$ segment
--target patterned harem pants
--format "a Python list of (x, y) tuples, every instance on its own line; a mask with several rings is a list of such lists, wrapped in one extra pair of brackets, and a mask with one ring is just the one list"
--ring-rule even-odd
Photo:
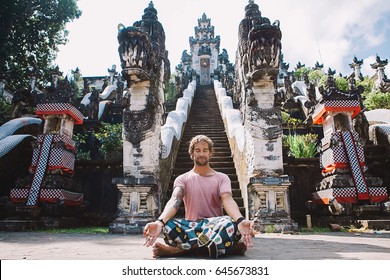
[(240, 240), (241, 236), (237, 231), (237, 226), (236, 222), (233, 222), (231, 217), (227, 216), (222, 216), (220, 217), (213, 217), (198, 221), (191, 221), (183, 219), (172, 219), (167, 222), (164, 228), (164, 240), (168, 245), (178, 247), (185, 250), (188, 250), (196, 246), (200, 247), (207, 246), (210, 258), (217, 258), (222, 255), (227, 254), (234, 243)]

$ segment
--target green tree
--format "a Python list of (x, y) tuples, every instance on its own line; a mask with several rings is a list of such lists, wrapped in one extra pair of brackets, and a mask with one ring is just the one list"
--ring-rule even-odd
[(337, 76), (335, 78), (336, 85), (338, 89), (342, 91), (347, 92), (349, 91), (349, 87), (347, 79), (343, 77)]
[(317, 86), (318, 86), (321, 80), (326, 74), (321, 70), (320, 70), (316, 69), (318, 70), (313, 70), (309, 71), (308, 75), (309, 79), (310, 82)]
[(70, 83), (72, 88), (72, 92), (74, 93), (74, 97), (77, 99), (82, 99), (83, 95), (82, 92), (84, 84), (84, 83), (81, 72), (80, 72), (79, 68), (74, 69), (76, 70), (72, 70), (72, 75), (70, 79)]
[(5, 123), (6, 119), (7, 121), (7, 117), (9, 114), (9, 110), (10, 112), (11, 105), (6, 102), (6, 101), (1, 98), (0, 99), (0, 126)]
[(307, 67), (299, 67), (294, 73), (294, 74), (298, 81), (299, 80), (303, 80), (304, 74), (308, 74), (310, 71), (311, 70)]
[(70, 22), (80, 17), (81, 13), (77, 5), (77, 0), (2, 0), (0, 3), (0, 78), (6, 78), (10, 85), (16, 88), (27, 87), (31, 75), (35, 75), (42, 80), (50, 81), (50, 69), (55, 68), (52, 64), (58, 51), (58, 46), (66, 43), (66, 39), (68, 32), (66, 29), (66, 23)]
[(117, 158), (122, 152), (123, 143), (122, 136), (122, 124), (113, 124), (101, 122), (99, 129), (99, 132), (95, 133), (95, 137), (97, 138), (100, 144), (99, 150), (101, 154), (104, 158), (108, 160)]
[(361, 86), (360, 85), (364, 87), (364, 93), (368, 94), (373, 91), (374, 85), (374, 81), (372, 80), (367, 76), (365, 76), (362, 81), (357, 81), (356, 85), (359, 86)]
[(365, 107), (369, 110), (380, 109), (390, 109), (390, 94), (389, 92), (385, 93), (383, 93), (379, 91), (372, 91), (372, 92), (366, 95), (365, 97), (364, 103)]

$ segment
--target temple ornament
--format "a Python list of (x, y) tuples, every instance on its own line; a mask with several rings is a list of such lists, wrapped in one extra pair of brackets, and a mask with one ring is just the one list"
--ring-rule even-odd
[(390, 92), (390, 79), (388, 79), (385, 73), (385, 67), (386, 67), (388, 63), (388, 59), (382, 60), (377, 54), (376, 59), (376, 60), (371, 66), (376, 72), (376, 79), (374, 83), (375, 84), (375, 88), (379, 90), (384, 93), (385, 92)]
[(312, 203), (319, 205), (327, 206), (330, 213), (334, 215), (348, 215), (352, 214), (359, 215), (367, 211), (372, 212), (390, 211), (384, 203), (389, 200), (386, 187), (382, 186), (383, 182), (381, 178), (372, 176), (367, 173), (368, 169), (365, 163), (364, 152), (363, 147), (358, 134), (354, 129), (353, 123), (352, 119), (359, 115), (361, 108), (360, 94), (363, 88), (350, 87), (349, 92), (339, 91), (333, 79), (334, 71), (328, 70), (328, 81), (326, 87), (320, 89), (322, 98), (315, 107), (313, 115), (313, 124), (322, 124), (324, 133), (324, 137), (321, 141), (320, 164), (322, 170), (323, 180), (316, 185), (316, 190), (312, 195), (313, 199)]
[[(78, 187), (71, 177), (74, 175), (75, 153), (75, 143), (72, 139), (73, 133), (73, 128), (75, 124), (82, 124), (84, 116), (81, 113), (75, 106), (75, 102), (72, 96), (70, 84), (67, 80), (58, 80), (55, 75), (53, 78), (53, 86), (48, 88), (47, 92), (37, 95), (36, 102), (36, 115), (44, 120), (44, 128), (43, 133), (38, 136), (34, 144), (31, 166), (29, 168), (30, 173), (33, 174), (31, 183), (27, 178), (23, 180), (19, 180), (16, 188), (11, 189), (10, 194), (10, 201), (18, 205), (25, 204), (25, 207), (40, 208), (44, 203), (56, 205), (58, 207), (57, 211), (64, 205), (69, 207), (76, 206), (81, 206), (83, 202), (83, 193), (80, 192)], [(51, 206), (45, 210), (54, 213), (43, 213), (49, 216), (56, 213)]]

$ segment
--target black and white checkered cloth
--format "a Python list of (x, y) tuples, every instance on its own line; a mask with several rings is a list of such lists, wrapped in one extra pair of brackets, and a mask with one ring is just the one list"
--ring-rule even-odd
[[(68, 148), (66, 149), (74, 150), (75, 148), (75, 141), (70, 137), (66, 135), (53, 134), (53, 144), (56, 143), (62, 143)], [(44, 138), (45, 136), (44, 134), (40, 134), (39, 136), (38, 134), (37, 141), (39, 143), (43, 143)]]
[[(53, 134), (52, 146), (48, 160), (47, 169), (51, 170), (56, 169), (61, 169), (64, 171), (74, 171), (75, 155), (75, 143), (69, 136)], [(38, 166), (41, 148), (45, 138), (45, 134), (40, 134), (37, 139), (37, 144), (33, 151), (32, 162), (30, 170), (34, 171)]]
[[(325, 137), (321, 140), (322, 144), (322, 147), (327, 147), (326, 149), (321, 151), (320, 158), (320, 167), (325, 168), (332, 165), (341, 163), (348, 165), (349, 161), (346, 152), (341, 134), (341, 132), (337, 131), (339, 132), (334, 132), (330, 135)], [(357, 133), (353, 131), (354, 132), (350, 132), (352, 136), (352, 140), (354, 141), (354, 145), (358, 156), (358, 160), (360, 164), (364, 163), (365, 161), (364, 151), (363, 147), (359, 143), (359, 137)]]
[[(74, 171), (75, 156), (74, 154), (62, 148), (51, 148), (51, 150), (48, 161), (47, 165), (50, 170), (53, 169), (63, 169), (67, 170), (68, 169)], [(40, 149), (39, 148), (35, 148), (33, 152), (32, 162), (31, 169), (34, 170), (39, 164), (40, 153)]]
[(333, 191), (333, 196), (339, 198), (350, 197), (355, 198), (356, 196), (356, 189), (353, 187), (345, 187), (341, 188), (334, 188)]
[(321, 117), (322, 115), (325, 111), (353, 111), (353, 115), (352, 117), (360, 112), (360, 104), (358, 100), (323, 100), (323, 101), (317, 104), (314, 111), (313, 116), (314, 119)]
[(35, 206), (38, 200), (40, 190), (47, 166), (47, 165), (49, 158), (51, 146), (53, 139), (53, 135), (49, 134), (45, 136), (43, 144), (41, 148), (39, 156), (39, 160), (37, 168), (35, 172), (32, 184), (26, 204), (28, 206)]
[(386, 187), (381, 186), (379, 187), (369, 187), (369, 193), (370, 197), (376, 197), (383, 196), (387, 196), (387, 191)]
[(350, 167), (357, 191), (359, 201), (360, 200), (368, 200), (369, 198), (368, 188), (365, 179), (364, 175), (359, 163), (358, 156), (354, 143), (351, 132), (347, 131), (343, 131), (341, 134), (343, 139), (343, 143), (346, 151)]
[[(61, 189), (41, 189), (40, 194), (40, 201), (47, 202), (56, 203), (58, 199), (63, 201), (67, 204), (77, 205), (81, 205), (83, 201), (83, 194), (69, 191)], [(15, 188), (10, 190), (10, 197), (11, 201), (17, 201), (26, 200), (29, 195), (29, 190), (25, 188), (19, 189)]]

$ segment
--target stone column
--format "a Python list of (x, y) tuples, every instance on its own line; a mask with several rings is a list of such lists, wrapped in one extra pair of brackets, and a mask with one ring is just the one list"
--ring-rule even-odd
[(142, 233), (145, 224), (156, 219), (161, 209), (160, 201), (162, 186), (160, 177), (161, 131), (162, 117), (164, 113), (164, 93), (163, 84), (169, 82), (164, 80), (170, 75), (168, 66), (169, 62), (165, 48), (165, 35), (161, 24), (157, 19), (157, 12), (151, 1), (149, 5), (145, 10), (141, 21), (135, 22), (133, 26), (125, 28), (123, 25), (119, 25), (118, 39), (120, 46), (118, 47), (121, 60), (122, 74), (127, 83), (124, 96), (122, 100), (123, 109), (123, 177), (112, 179), (119, 192), (117, 217), (110, 225), (110, 233)]
[(248, 192), (249, 218), (254, 219), (256, 223), (256, 227), (261, 230), (284, 231), (296, 230), (298, 225), (289, 218), (290, 211), (288, 189), (290, 183), (288, 177), (283, 174), (282, 137), (281, 108), (275, 103), (276, 83), (278, 73), (281, 47), (281, 33), (278, 22), (271, 24), (268, 18), (262, 17), (257, 4), (249, 0), (249, 4), (245, 8), (245, 18), (240, 22), (239, 31), (238, 64), (236, 62), (236, 78), (241, 83), (237, 87), (236, 98), (240, 100), (245, 132), (247, 175), (249, 179)]

